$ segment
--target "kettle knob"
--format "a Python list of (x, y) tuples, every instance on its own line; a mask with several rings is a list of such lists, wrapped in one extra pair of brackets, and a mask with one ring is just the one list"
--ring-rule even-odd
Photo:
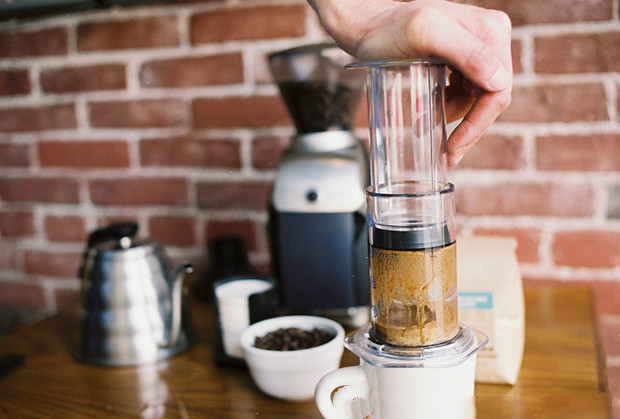
[(117, 223), (113, 223), (105, 227), (95, 230), (89, 235), (87, 245), (88, 248), (92, 248), (101, 243), (111, 240), (119, 241), (125, 237), (132, 238), (137, 234), (139, 228), (137, 223), (133, 222), (119, 222)]

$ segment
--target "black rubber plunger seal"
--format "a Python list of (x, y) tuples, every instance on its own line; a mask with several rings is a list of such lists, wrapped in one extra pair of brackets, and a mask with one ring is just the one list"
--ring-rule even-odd
[(445, 224), (422, 225), (414, 229), (400, 230), (383, 229), (378, 227), (371, 228), (370, 233), (370, 243), (375, 247), (391, 250), (416, 250), (434, 248), (447, 246), (453, 242), (447, 225)]

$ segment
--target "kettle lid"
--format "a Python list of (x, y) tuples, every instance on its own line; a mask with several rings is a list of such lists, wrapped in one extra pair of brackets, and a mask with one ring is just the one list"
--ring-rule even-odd
[(135, 247), (138, 243), (133, 240), (139, 229), (138, 224), (134, 222), (119, 222), (117, 223), (112, 223), (105, 227), (97, 229), (90, 233), (88, 238), (87, 247), (89, 249), (96, 248), (100, 250), (123, 250)]

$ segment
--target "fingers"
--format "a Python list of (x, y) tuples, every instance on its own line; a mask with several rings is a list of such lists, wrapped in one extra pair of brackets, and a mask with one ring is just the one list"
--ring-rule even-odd
[(470, 82), (458, 71), (451, 71), (449, 78), (450, 81), (445, 90), (445, 115), (446, 119), (449, 123), (462, 118), (465, 116), (472, 106), (476, 98), (476, 87)]
[[(469, 80), (486, 91), (495, 92), (508, 88), (512, 82), (512, 66), (510, 54), (506, 55), (506, 51), (510, 52), (510, 21), (503, 13), (475, 8), (464, 8), (457, 4), (451, 7), (446, 17), (446, 10), (440, 11), (433, 9), (417, 15), (408, 22), (410, 38), (416, 44), (416, 48), (425, 52), (429, 55), (441, 57), (453, 65)], [(445, 21), (450, 18), (452, 22)]]
[[(485, 90), (492, 92), (499, 92), (512, 86), (511, 29), (510, 19), (505, 13), (497, 11), (476, 9), (475, 16), (465, 16), (465, 13), (459, 13), (457, 17), (462, 26), (472, 35), (473, 39), (460, 38), (452, 44), (460, 53), (451, 62), (462, 71), (467, 78)], [(469, 49), (463, 41), (472, 43)], [(471, 9), (466, 9), (471, 13)]]
[(485, 90), (495, 92), (508, 88), (512, 82), (512, 66), (510, 54), (510, 21), (504, 13), (466, 6), (448, 2), (420, 2), (416, 1), (392, 10), (390, 14), (379, 17), (380, 20), (389, 21), (390, 25), (379, 25), (376, 30), (370, 32), (362, 39), (357, 50), (358, 57), (365, 60), (386, 58), (441, 57), (459, 69), (468, 79)]
[(497, 117), (508, 105), (511, 99), (511, 91), (508, 90), (496, 93), (485, 93), (477, 98), (469, 111), (461, 122), (452, 133), (448, 139), (447, 152), (447, 161), (449, 166), (456, 166), (467, 152), (474, 146), (493, 123)]

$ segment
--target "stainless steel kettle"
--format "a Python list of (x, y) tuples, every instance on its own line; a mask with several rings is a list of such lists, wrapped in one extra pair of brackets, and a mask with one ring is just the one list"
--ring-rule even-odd
[(142, 364), (166, 358), (187, 348), (191, 342), (191, 323), (183, 297), (182, 284), (186, 272), (191, 272), (192, 266), (187, 262), (171, 270), (163, 248), (157, 243), (148, 239), (139, 240), (134, 238), (138, 230), (137, 223), (114, 223), (90, 233), (79, 271), (82, 283), (77, 342), (74, 353), (78, 360), (90, 363), (114, 366)]

